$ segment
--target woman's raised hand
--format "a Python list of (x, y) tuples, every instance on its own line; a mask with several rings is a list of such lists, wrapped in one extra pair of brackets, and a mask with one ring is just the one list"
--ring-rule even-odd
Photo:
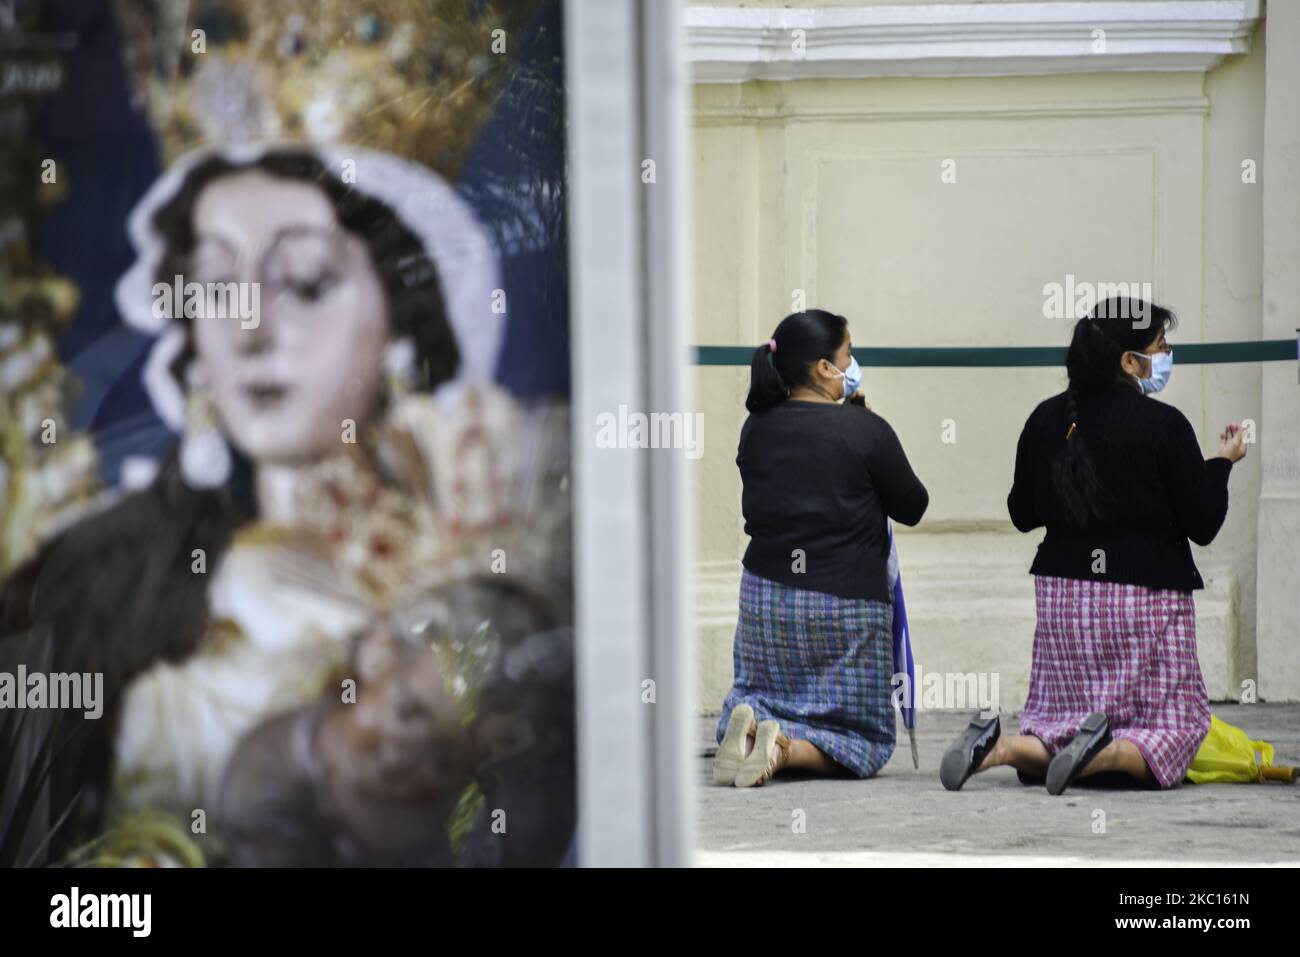
[(1238, 461), (1246, 455), (1245, 430), (1239, 423), (1228, 423), (1220, 437), (1220, 445), (1216, 457), (1223, 457), (1234, 463)]

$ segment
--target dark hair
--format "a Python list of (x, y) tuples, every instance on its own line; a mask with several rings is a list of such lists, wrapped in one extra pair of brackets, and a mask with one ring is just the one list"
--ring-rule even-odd
[(793, 387), (813, 384), (811, 368), (819, 359), (832, 360), (843, 343), (847, 332), (847, 320), (842, 316), (818, 309), (789, 314), (779, 323), (768, 342), (756, 348), (751, 363), (751, 383), (745, 406), (752, 414), (767, 411), (786, 399)]
[(1094, 518), (1105, 520), (1114, 506), (1113, 497), (1100, 481), (1089, 453), (1089, 432), (1083, 418), (1086, 395), (1113, 386), (1125, 378), (1120, 362), (1127, 351), (1144, 352), (1167, 329), (1176, 326), (1176, 316), (1168, 309), (1140, 299), (1112, 297), (1097, 304), (1090, 314), (1076, 322), (1066, 361), (1068, 379), (1066, 420), (1060, 426), (1066, 438), (1064, 447), (1052, 463), (1052, 481), (1059, 504), (1058, 521), (1081, 528)]
[[(107, 795), (117, 708), (128, 681), (158, 661), (181, 661), (195, 651), (206, 633), (208, 576), (191, 572), (196, 549), (202, 549), (208, 571), (215, 569), (236, 530), (257, 514), (251, 463), (234, 449), (231, 479), (221, 488), (201, 490), (184, 483), (174, 447), (148, 489), (128, 495), (105, 512), (73, 525), (9, 578), (0, 592), (0, 637), (31, 628), (50, 639), (55, 671), (104, 673), (104, 720), (95, 722), (83, 746), (63, 753), (52, 775), (52, 805), (63, 809), (77, 793), (77, 804), (52, 850), (98, 827)], [(242, 165), (213, 157), (191, 169), (177, 195), (158, 211), (153, 222), (166, 243), (158, 281), (186, 271), (194, 243), (192, 208), (203, 189), (218, 178), (251, 169), (318, 185), (331, 200), (341, 226), (365, 241), (385, 291), (391, 327), (414, 340), (421, 386), (430, 390), (455, 375), (460, 357), (446, 313), (437, 271), (419, 240), (387, 206), (342, 184), (311, 154), (299, 151), (279, 151)], [(172, 368), (175, 375), (191, 355), (189, 347)]]

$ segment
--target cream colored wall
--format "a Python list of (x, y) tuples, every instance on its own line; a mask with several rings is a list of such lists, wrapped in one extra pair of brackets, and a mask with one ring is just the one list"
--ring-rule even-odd
[[(1263, 164), (1264, 46), (1260, 28), (1252, 54), (1228, 59), (1206, 76), (1205, 89), (1211, 105), (1205, 131), (1204, 254), (1203, 281), (1205, 301), (1200, 338), (1208, 340), (1252, 339), (1261, 337), (1262, 231), (1262, 174), (1253, 185), (1242, 183), (1242, 161), (1253, 160), (1259, 170)], [(1254, 448), (1234, 467), (1230, 485), (1229, 519), (1209, 549), (1194, 547), (1198, 563), (1228, 568), (1236, 581), (1234, 687), (1239, 690), (1242, 680), (1258, 676), (1255, 650), (1257, 533), (1261, 459), (1260, 448)], [(1198, 424), (1205, 448), (1218, 433), (1219, 424), (1249, 416), (1256, 419), (1261, 439), (1265, 434), (1260, 392), (1262, 369), (1261, 364), (1202, 366), (1199, 376), (1204, 415)], [(1190, 328), (1179, 337), (1191, 338)]]
[[(1263, 53), (1257, 42), (1252, 53), (1228, 59), (1210, 72), (953, 79), (818, 80), (695, 87), (696, 342), (754, 347), (795, 304), (795, 296), (849, 316), (855, 346), (1064, 346), (1070, 323), (1042, 318), (1043, 285), (1073, 275), (1094, 281), (1151, 281), (1155, 299), (1180, 313), (1176, 343), (1261, 337), (1261, 187), (1241, 183), (1241, 161), (1263, 155)], [(898, 534), (916, 648), (926, 670), (999, 671), (1004, 709), (1024, 703), (1033, 626), (1032, 581), (1026, 572), (1041, 533), (1018, 535), (1004, 510), (1019, 430), (1035, 403), (1063, 388), (1061, 369), (866, 369), (865, 388), (874, 407), (894, 425), (933, 500), (922, 526)], [(743, 418), (747, 369), (701, 367), (696, 392), (708, 424), (708, 439), (697, 469), (701, 708), (716, 708), (730, 680), (730, 645), (743, 536), (734, 446)], [(1226, 696), (1255, 673), (1255, 566), (1259, 455), (1251, 455), (1233, 471), (1230, 516), (1212, 547), (1196, 551), (1209, 588), (1198, 596), (1202, 662), (1213, 695)], [(1260, 417), (1260, 365), (1178, 366), (1163, 397), (1187, 414), (1209, 452), (1226, 421)], [(956, 161), (956, 183), (940, 181), (944, 160)], [(956, 442), (942, 441), (948, 420), (955, 424)]]
[[(1258, 660), (1259, 686), (1261, 697), (1300, 699), (1300, 406), (1295, 369), (1289, 364), (1274, 363), (1262, 369), (1261, 474), (1255, 648)], [(1263, 155), (1263, 289), (1262, 302), (1263, 332), (1266, 338), (1285, 338), (1297, 333), (1296, 305), (1300, 296), (1300, 109), (1300, 4), (1273, 4), (1265, 28), (1271, 54), (1266, 61), (1265, 131)]]

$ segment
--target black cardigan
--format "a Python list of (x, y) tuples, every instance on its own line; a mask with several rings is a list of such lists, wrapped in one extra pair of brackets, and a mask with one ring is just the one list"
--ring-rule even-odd
[(737, 458), (743, 484), (742, 507), (750, 543), (742, 562), (754, 575), (792, 587), (852, 599), (891, 601), (887, 570), (889, 550), (886, 518), (914, 526), (926, 510), (929, 495), (912, 470), (895, 432), (881, 416), (856, 405), (786, 400), (766, 412), (749, 415), (742, 429)]
[(1113, 512), (1105, 521), (1093, 520), (1083, 527), (1072, 527), (1063, 519), (1061, 500), (1053, 488), (1051, 464), (1064, 447), (1069, 424), (1067, 392), (1042, 401), (1026, 422), (1017, 447), (1014, 482), (1007, 502), (1012, 523), (1023, 533), (1045, 525), (1048, 530), (1030, 570), (1030, 574), (1088, 580), (1101, 580), (1182, 591), (1204, 588), (1187, 540), (1208, 546), (1221, 527), (1228, 509), (1227, 484), (1232, 462), (1223, 458), (1203, 459), (1193, 427), (1179, 410), (1121, 383), (1110, 388), (1078, 394), (1075, 440), (1083, 438), (1101, 484), (1114, 500)]

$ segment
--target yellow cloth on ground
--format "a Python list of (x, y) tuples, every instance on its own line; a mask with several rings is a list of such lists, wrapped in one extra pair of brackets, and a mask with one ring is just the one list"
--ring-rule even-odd
[(1187, 778), (1194, 783), (1235, 782), (1259, 782), (1263, 780), (1262, 768), (1271, 767), (1274, 756), (1274, 747), (1266, 741), (1250, 739), (1246, 732), (1212, 715), (1210, 728), (1187, 772)]

